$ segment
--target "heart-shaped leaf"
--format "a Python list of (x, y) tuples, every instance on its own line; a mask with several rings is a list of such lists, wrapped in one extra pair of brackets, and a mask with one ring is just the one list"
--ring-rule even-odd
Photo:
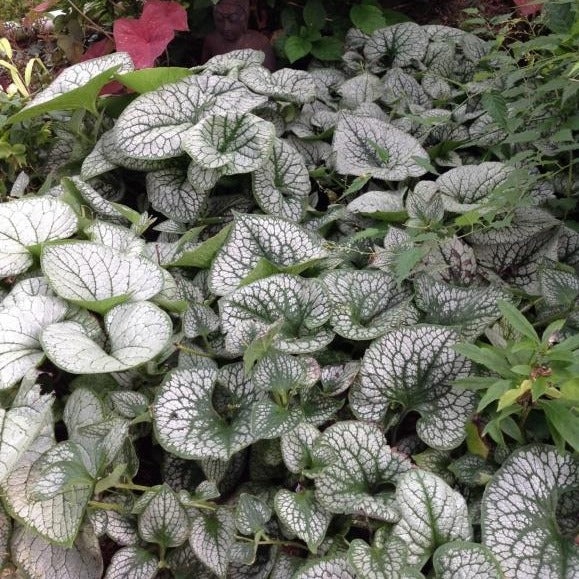
[(157, 573), (159, 562), (158, 558), (153, 554), (139, 547), (133, 546), (129, 546), (118, 550), (113, 556), (105, 574), (104, 579), (125, 579), (130, 578), (149, 579), (153, 579)]
[(258, 264), (264, 258), (278, 268), (287, 268), (304, 264), (326, 257), (327, 253), (324, 249), (322, 237), (307, 231), (298, 225), (277, 217), (253, 215), (237, 215), (228, 240), (216, 257), (211, 269), (209, 282), (212, 292), (218, 295), (224, 295), (236, 289), (242, 281)]
[(83, 525), (73, 545), (66, 547), (54, 545), (32, 531), (22, 527), (16, 528), (11, 541), (11, 552), (13, 562), (31, 579), (59, 578), (64, 579), (101, 579), (103, 571), (103, 562), (99, 544), (91, 525)]
[(573, 577), (579, 569), (579, 555), (573, 543), (576, 532), (577, 489), (579, 482), (579, 469), (576, 459), (569, 454), (561, 454), (552, 447), (536, 444), (517, 450), (505, 461), (485, 490), (482, 505), (482, 525), (483, 542), (492, 552), (497, 559), (506, 577)]
[(331, 323), (336, 333), (350, 340), (372, 340), (399, 326), (417, 322), (417, 312), (410, 303), (411, 295), (408, 289), (397, 284), (393, 276), (383, 271), (348, 271), (334, 270), (322, 278), (333, 307)]
[[(270, 155), (275, 135), (275, 129), (273, 124), (249, 113), (230, 113), (222, 115), (211, 115), (202, 120), (191, 129), (182, 135), (182, 149), (192, 157), (192, 165), (189, 170), (189, 179), (198, 170), (209, 175), (208, 180), (217, 181), (212, 175), (219, 176), (253, 172), (264, 164)], [(193, 184), (198, 183), (201, 178), (193, 177)]]
[(43, 271), (54, 289), (61, 297), (99, 313), (104, 313), (117, 304), (129, 301), (134, 302), (147, 299), (163, 290), (164, 279), (162, 270), (150, 260), (140, 256), (130, 256), (103, 245), (87, 242), (77, 242), (68, 244), (47, 246), (43, 251), (41, 260)]
[(317, 579), (321, 578), (342, 579), (356, 579), (356, 576), (345, 558), (337, 557), (320, 560), (313, 560), (308, 562), (301, 566), (297, 572), (293, 575), (292, 579)]
[(306, 71), (284, 68), (272, 73), (262, 66), (253, 66), (244, 68), (240, 71), (239, 80), (245, 84), (253, 92), (271, 97), (277, 100), (286, 101), (302, 104), (313, 101), (316, 94), (316, 89), (312, 76)]
[(377, 179), (388, 181), (401, 181), (409, 177), (419, 177), (427, 171), (413, 158), (428, 159), (428, 155), (415, 138), (389, 124), (374, 119), (344, 114), (339, 120), (334, 135), (333, 146), (336, 156), (336, 168), (339, 173), (358, 176), (369, 175)]
[(186, 511), (181, 505), (172, 489), (164, 483), (139, 516), (138, 525), (140, 535), (146, 542), (160, 544), (162, 548), (179, 546), (186, 541), (189, 534), (189, 523)]
[(367, 60), (383, 69), (393, 67), (402, 67), (411, 65), (415, 61), (421, 61), (425, 56), (428, 44), (428, 38), (421, 27), (414, 23), (405, 22), (379, 29), (375, 32), (364, 46), (364, 55)]
[(322, 507), (332, 513), (360, 514), (394, 523), (399, 517), (394, 498), (394, 489), (400, 476), (412, 467), (409, 460), (391, 450), (385, 441), (382, 433), (376, 425), (355, 421), (342, 421), (328, 428), (316, 442), (314, 449), (314, 457), (327, 465), (320, 476), (316, 479), (316, 498)]
[(253, 535), (264, 530), (265, 525), (270, 519), (272, 515), (272, 509), (268, 504), (258, 497), (242, 492), (237, 503), (235, 513), (235, 520), (238, 531), (245, 535)]
[(281, 489), (277, 493), (274, 500), (274, 507), (277, 515), (281, 522), (307, 544), (310, 551), (316, 553), (317, 549), (324, 538), (331, 519), (332, 515), (319, 506), (312, 491), (307, 490), (294, 493), (285, 489)]
[(420, 568), (429, 558), (439, 545), (455, 540), (470, 540), (472, 533), (466, 502), (460, 493), (456, 492), (439, 477), (426, 471), (413, 470), (406, 473), (400, 478), (396, 492), (396, 502), (401, 518), (392, 531), (392, 537), (402, 539), (406, 544), (408, 551), (408, 562)]
[(125, 108), (114, 127), (114, 139), (117, 147), (128, 156), (136, 159), (153, 160), (172, 158), (182, 154), (182, 139), (183, 133), (194, 126), (207, 115), (224, 115), (234, 110), (241, 115), (263, 104), (267, 99), (253, 93), (237, 80), (210, 75), (188, 77), (178, 82), (165, 86), (158, 90), (141, 95)]
[(257, 398), (250, 383), (243, 378), (243, 368), (241, 364), (236, 364), (221, 371), (221, 381), (231, 399), (225, 406), (233, 403), (235, 410), (221, 413), (216, 412), (212, 397), (218, 372), (212, 368), (203, 368), (176, 370), (162, 385), (153, 406), (153, 416), (157, 438), (162, 446), (172, 453), (184, 458), (193, 459), (212, 458), (226, 460), (237, 452), (253, 443), (255, 439), (251, 431), (251, 403)]
[(314, 352), (326, 346), (333, 338), (333, 333), (324, 327), (330, 316), (331, 309), (322, 285), (317, 280), (300, 278), (286, 274), (280, 274), (263, 279), (241, 288), (234, 293), (221, 299), (219, 304), (220, 308), (222, 330), (226, 335), (227, 349), (233, 353), (241, 352), (256, 338), (264, 334), (275, 322), (282, 321), (273, 340), (273, 347), (284, 352), (294, 354)]
[(506, 182), (513, 169), (500, 162), (487, 162), (477, 165), (464, 165), (450, 170), (439, 177), (436, 182), (441, 193), (444, 206), (447, 211), (462, 213), (480, 208), (494, 191)]
[(33, 263), (33, 255), (38, 253), (40, 245), (46, 242), (68, 238), (77, 231), (78, 221), (73, 209), (61, 200), (49, 197), (31, 197), (0, 204), (0, 278), (17, 275), (29, 269)]
[(465, 340), (474, 340), (488, 327), (502, 316), (497, 304), (499, 300), (509, 300), (510, 296), (503, 288), (490, 286), (481, 288), (475, 287), (462, 288), (453, 286), (442, 281), (438, 281), (426, 276), (421, 276), (415, 280), (416, 304), (425, 314), (423, 319), (425, 323), (437, 324), (450, 327), (458, 331)]
[(42, 395), (40, 386), (36, 382), (37, 377), (35, 373), (23, 380), (10, 409), (0, 409), (0, 483), (8, 476), (18, 461), (35, 439), (48, 420), (52, 420), (52, 407), (55, 399), (49, 395)]
[(202, 513), (191, 522), (190, 545), (197, 557), (214, 573), (219, 577), (225, 578), (231, 558), (235, 532), (235, 523), (233, 515), (227, 508), (222, 507), (211, 513)]
[(202, 210), (206, 197), (206, 193), (196, 191), (188, 181), (186, 172), (173, 168), (169, 168), (147, 173), (146, 182), (148, 198), (153, 208), (169, 218), (180, 222), (187, 223), (194, 222)]
[(500, 567), (498, 562), (491, 551), (483, 545), (464, 541), (455, 541), (445, 544), (439, 547), (434, 554), (433, 559), (433, 563), (437, 576), (441, 579), (454, 579), (459, 575), (465, 575), (482, 579), (503, 579), (504, 575)]
[(265, 212), (275, 216), (298, 222), (302, 220), (311, 186), (308, 171), (303, 158), (288, 141), (275, 138), (270, 156), (266, 162), (257, 170), (253, 174), (253, 195), (260, 206)]
[(455, 449), (466, 437), (465, 426), (475, 406), (475, 397), (473, 392), (466, 391), (451, 387), (452, 380), (469, 375), (470, 363), (451, 348), (458, 340), (457, 334), (451, 330), (432, 326), (420, 326), (391, 331), (367, 349), (363, 359), (361, 371), (361, 382), (358, 393), (358, 403), (363, 407), (364, 419), (369, 420), (381, 420), (392, 403), (400, 404), (405, 410), (414, 410), (422, 414), (416, 425), (417, 435), (430, 446), (442, 450)]
[(65, 319), (68, 313), (68, 308), (65, 302), (57, 298), (40, 295), (32, 297), (21, 296), (0, 310), (0, 390), (10, 388), (22, 379), (28, 371), (36, 366), (43, 360), (44, 356), (40, 342), (40, 336), (43, 328)]
[[(71, 547), (79, 530), (87, 501), (92, 493), (92, 484), (83, 483), (63, 489), (51, 498), (40, 500), (31, 500), (31, 496), (35, 481), (32, 475), (35, 462), (45, 453), (56, 447), (52, 433), (52, 424), (49, 428), (44, 430), (36, 439), (22, 456), (10, 475), (1, 485), (7, 507), (11, 515), (52, 543)], [(58, 459), (58, 455), (53, 458)]]
[(105, 329), (108, 337), (108, 349), (104, 350), (102, 344), (95, 341), (79, 323), (71, 321), (57, 323), (45, 327), (40, 338), (44, 351), (51, 361), (59, 367), (73, 374), (90, 374), (123, 371), (141, 365), (157, 356), (167, 346), (172, 334), (172, 322), (167, 314), (149, 302), (137, 302), (116, 306), (104, 316)]

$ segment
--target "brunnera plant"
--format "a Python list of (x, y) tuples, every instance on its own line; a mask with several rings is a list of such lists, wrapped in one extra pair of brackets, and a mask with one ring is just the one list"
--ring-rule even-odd
[[(571, 430), (550, 429), (554, 416), (542, 407), (553, 395), (575, 421), (576, 383), (540, 386), (536, 400), (525, 398), (524, 438), (518, 440), (505, 417), (498, 421), (471, 386), (501, 381), (505, 364), (517, 361), (510, 349), (502, 366), (483, 365), (473, 352), (487, 339), (511, 341), (555, 317), (557, 335), (573, 334), (576, 324), (578, 235), (546, 209), (559, 190), (532, 167), (486, 157), (496, 133), (470, 80), (487, 48), (479, 38), (456, 29), (403, 23), (376, 31), (371, 37), (351, 32), (342, 67), (270, 72), (262, 67), (263, 54), (246, 50), (214, 58), (201, 68), (136, 70), (127, 54), (117, 53), (70, 67), (9, 121), (16, 124), (39, 115), (55, 115), (66, 134), (50, 153), (52, 166), (43, 190), (0, 204), (0, 470), (2, 550), (8, 563), (28, 577), (145, 578), (161, 577), (378, 578), (413, 577), (573, 577), (579, 568), (575, 544), (578, 473)], [(576, 342), (525, 360), (530, 381), (538, 364), (563, 362), (568, 375), (576, 362)], [(102, 86), (114, 78), (135, 92), (121, 97), (97, 98)], [(86, 155), (69, 146), (71, 137), (82, 139)], [(508, 391), (523, 370), (512, 368)], [(524, 324), (511, 310), (525, 309)]]

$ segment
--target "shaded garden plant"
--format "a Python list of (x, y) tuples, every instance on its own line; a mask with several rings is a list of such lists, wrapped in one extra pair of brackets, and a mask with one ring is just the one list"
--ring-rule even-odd
[[(267, 71), (261, 53), (245, 50), (216, 57), (196, 69), (136, 70), (127, 53), (117, 53), (71, 67), (7, 122), (15, 124), (43, 115), (57, 115), (84, 136), (91, 151), (80, 159), (64, 147), (52, 157), (59, 167), (39, 193), (0, 204), (0, 335), (2, 539), (12, 564), (32, 578), (65, 572), (72, 577), (155, 577), (170, 572), (175, 577), (450, 577), (461, 572), (473, 577), (573, 577), (579, 569), (575, 540), (578, 478), (574, 432), (552, 427), (547, 410), (515, 424), (524, 437), (513, 436), (512, 424), (481, 409), (477, 378), (501, 381), (503, 367), (485, 368), (473, 353), (486, 340), (508, 343), (524, 335), (565, 374), (577, 366), (576, 340), (553, 352), (556, 341), (576, 332), (578, 234), (545, 208), (561, 191), (534, 166), (494, 156), (498, 130), (485, 112), (475, 75), (488, 47), (479, 37), (452, 28), (401, 23), (365, 35), (352, 30), (340, 68)], [(541, 395), (554, 396), (576, 424), (576, 383), (547, 385)], [(136, 92), (132, 97), (96, 97), (113, 78)], [(46, 371), (59, 377), (52, 394), (39, 386)], [(528, 357), (525, 379), (536, 379), (535, 358)], [(510, 356), (512, 388), (522, 371)], [(102, 545), (116, 544), (112, 558), (103, 558)], [(534, 328), (545, 328), (544, 345)]]

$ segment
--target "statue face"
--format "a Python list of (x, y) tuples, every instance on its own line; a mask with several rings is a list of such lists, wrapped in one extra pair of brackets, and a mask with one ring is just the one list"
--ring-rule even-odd
[(248, 16), (240, 6), (228, 8), (222, 7), (218, 5), (214, 12), (214, 19), (217, 30), (223, 38), (229, 41), (236, 41), (247, 31), (248, 23)]

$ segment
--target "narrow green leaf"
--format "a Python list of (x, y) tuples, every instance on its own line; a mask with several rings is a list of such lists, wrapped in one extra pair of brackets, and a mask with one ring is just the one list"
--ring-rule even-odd
[(502, 314), (513, 328), (520, 333), (538, 344), (540, 343), (539, 337), (533, 326), (519, 310), (512, 304), (501, 299), (498, 304)]

